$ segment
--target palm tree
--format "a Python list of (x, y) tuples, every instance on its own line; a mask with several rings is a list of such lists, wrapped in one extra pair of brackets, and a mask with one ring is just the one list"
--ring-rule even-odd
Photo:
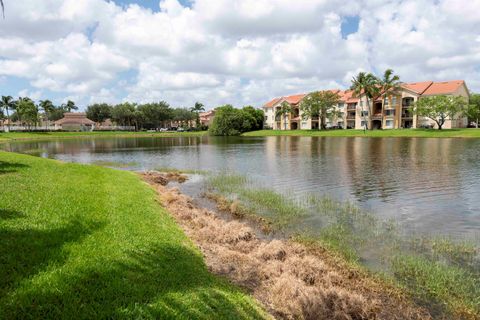
[[(394, 75), (394, 70), (390, 69), (385, 70), (385, 71), (382, 79), (379, 79), (379, 83), (381, 90), (383, 100), (387, 99), (389, 93), (394, 93), (394, 92), (399, 90), (401, 84), (400, 82), (400, 78), (398, 75)], [(382, 102), (382, 117), (384, 113), (384, 102)]]
[[(379, 79), (371, 73), (360, 72), (357, 76), (352, 78), (352, 84), (350, 88), (353, 92), (353, 96), (359, 98), (363, 95), (365, 95), (369, 118), (371, 119), (372, 114), (372, 110), (370, 100), (373, 105), (373, 101), (380, 95)], [(364, 130), (368, 130), (369, 126), (367, 120), (366, 115), (363, 109), (363, 104), (362, 109), (364, 125)]]
[(66, 112), (71, 112), (73, 110), (78, 110), (78, 108), (73, 101), (69, 100), (68, 100), (66, 104), (62, 104), (62, 109), (63, 107), (65, 111), (66, 109)]
[(8, 124), (7, 126), (9, 132), (10, 130), (10, 126), (9, 109), (15, 109), (15, 101), (14, 101), (12, 96), (2, 96), (1, 100), (0, 101), (0, 108), (2, 108), (6, 111), (7, 121), (8, 119)]
[(200, 118), (199, 114), (201, 111), (205, 111), (204, 105), (202, 103), (198, 102), (197, 101), (192, 109), (191, 107), (191, 112), (192, 112), (196, 114), (196, 127), (199, 128), (200, 126)]
[(289, 114), (293, 112), (293, 108), (292, 107), (288, 102), (284, 101), (281, 105), (280, 109), (276, 111), (276, 117), (281, 116), (283, 116), (284, 120), (284, 130), (287, 130), (287, 118)]
[(53, 112), (55, 107), (51, 101), (47, 99), (48, 100), (41, 100), (39, 104), (40, 108), (44, 111), (46, 119), (46, 130), (48, 127), (48, 123), (49, 119), (48, 117), (51, 112)]

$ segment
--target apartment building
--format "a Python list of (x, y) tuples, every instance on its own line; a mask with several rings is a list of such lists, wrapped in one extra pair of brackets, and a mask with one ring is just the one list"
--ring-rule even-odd
[[(441, 82), (428, 81), (413, 83), (403, 83), (399, 90), (370, 102), (371, 114), (365, 96), (354, 97), (352, 90), (329, 90), (335, 92), (340, 96), (340, 101), (336, 107), (337, 116), (327, 120), (327, 126), (348, 129), (363, 129), (367, 120), (368, 128), (377, 129), (416, 128), (425, 127), (436, 127), (436, 123), (430, 119), (413, 115), (410, 109), (417, 100), (427, 96), (444, 95), (463, 96), (468, 100), (469, 96), (468, 89), (464, 80), (456, 80)], [(280, 130), (313, 129), (319, 129), (319, 118), (303, 119), (300, 104), (306, 94), (299, 94), (290, 96), (272, 99), (263, 106), (265, 117), (265, 127)], [(467, 126), (467, 119), (460, 114), (455, 117), (446, 121), (443, 128), (462, 128)], [(289, 114), (282, 116), (277, 115), (277, 111), (281, 109), (283, 102), (289, 103), (293, 111)]]

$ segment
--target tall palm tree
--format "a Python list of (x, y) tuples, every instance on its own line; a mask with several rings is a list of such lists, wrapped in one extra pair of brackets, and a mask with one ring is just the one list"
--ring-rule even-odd
[[(379, 79), (379, 83), (381, 90), (383, 100), (384, 102), (386, 98), (388, 98), (388, 94), (393, 93), (394, 93), (399, 90), (401, 84), (399, 75), (394, 75), (394, 71), (391, 69), (387, 69), (384, 73), (383, 78)], [(383, 101), (382, 103), (382, 117), (384, 113), (384, 103)]]
[[(357, 76), (352, 78), (352, 84), (350, 88), (353, 92), (353, 96), (359, 98), (363, 95), (365, 95), (368, 112), (369, 119), (371, 119), (372, 114), (372, 110), (371, 106), (375, 100), (380, 94), (379, 79), (371, 73), (360, 72)], [(366, 116), (362, 104), (362, 109), (364, 125), (364, 130), (368, 130), (370, 126), (367, 124), (371, 121), (368, 121)]]
[(288, 102), (284, 101), (281, 105), (281, 107), (280, 109), (276, 111), (276, 117), (281, 116), (283, 116), (284, 122), (284, 130), (287, 130), (287, 118), (289, 114), (293, 112), (293, 108), (292, 107)]
[(44, 111), (46, 119), (46, 130), (48, 127), (49, 118), (48, 117), (50, 113), (54, 111), (55, 108), (53, 104), (50, 100), (46, 99), (48, 100), (41, 100), (39, 104), (40, 108)]
[(62, 104), (62, 106), (66, 112), (71, 112), (73, 110), (78, 110), (78, 108), (73, 101), (69, 100), (68, 100), (66, 104)]
[(9, 132), (10, 130), (10, 124), (9, 109), (15, 109), (15, 105), (16, 105), (15, 101), (14, 101), (12, 96), (2, 96), (1, 100), (0, 101), (0, 108), (3, 108), (6, 112), (8, 122), (7, 127)]
[(199, 113), (203, 111), (205, 111), (204, 105), (202, 103), (198, 102), (197, 101), (192, 109), (191, 107), (191, 112), (195, 113), (196, 115), (196, 127), (199, 128), (200, 126), (200, 117)]

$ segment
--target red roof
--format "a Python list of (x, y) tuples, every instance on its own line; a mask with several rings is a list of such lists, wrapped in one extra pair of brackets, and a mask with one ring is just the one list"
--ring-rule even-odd
[(409, 83), (405, 83), (401, 85), (406, 88), (419, 94), (421, 94), (434, 82), (432, 81), (423, 81), (425, 82)]
[(305, 94), (297, 94), (299, 95), (295, 95), (284, 97), (283, 99), (286, 101), (291, 104), (297, 104), (307, 95)]
[(281, 98), (275, 98), (265, 104), (264, 107), (268, 108), (272, 108), (275, 104), (281, 100)]
[(453, 80), (455, 81), (439, 82), (435, 82), (428, 87), (422, 94), (423, 95), (432, 95), (449, 94), (453, 93), (458, 90), (460, 86), (464, 85), (464, 81), (462, 80)]

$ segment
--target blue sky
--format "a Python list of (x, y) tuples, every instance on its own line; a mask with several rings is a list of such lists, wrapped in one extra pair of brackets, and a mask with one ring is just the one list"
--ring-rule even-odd
[[(16, 96), (27, 95), (36, 100), (48, 98), (59, 104), (71, 98), (83, 108), (93, 102), (117, 103), (123, 101), (142, 102), (164, 100), (175, 106), (190, 106), (199, 100), (209, 108), (224, 104), (259, 106), (274, 97), (307, 92), (324, 88), (347, 88), (353, 75), (361, 71), (380, 72), (391, 67), (405, 82), (464, 79), (471, 91), (480, 91), (480, 37), (478, 33), (480, 29), (480, 2), (461, 0), (347, 0), (340, 2), (317, 0), (280, 1), (276, 0), (161, 0), (116, 0), (112, 3), (106, 0), (73, 1), (50, 0), (39, 7), (37, 0), (8, 1), (5, 20), (0, 20), (0, 94)], [(140, 6), (130, 7), (134, 3)]]

